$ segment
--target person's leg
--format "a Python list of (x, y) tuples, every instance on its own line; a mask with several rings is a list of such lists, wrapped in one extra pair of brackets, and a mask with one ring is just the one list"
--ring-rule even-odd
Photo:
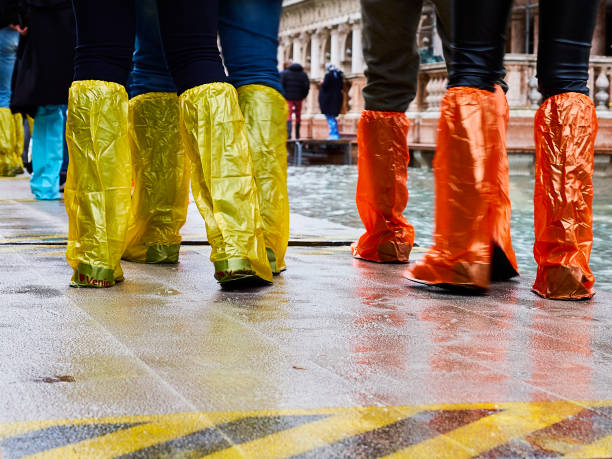
[(16, 53), (19, 37), (19, 33), (7, 27), (0, 29), (0, 129), (2, 138), (0, 142), (0, 175), (5, 176), (14, 176), (18, 171), (19, 166), (14, 153), (14, 144), (11, 140), (15, 138), (14, 126), (14, 122), (12, 118), (10, 109), (11, 87), (11, 79), (16, 58)]
[(219, 19), (219, 33), (223, 54), (224, 62), (228, 70), (230, 82), (237, 88), (249, 84), (258, 84), (270, 87), (281, 93), (283, 92), (279, 77), (277, 57), (279, 24), (282, 10), (282, 0), (227, 0), (220, 2)]
[(246, 122), (263, 224), (265, 242), (273, 273), (278, 273), (286, 267), (284, 259), (289, 239), (289, 205), (286, 178), (287, 164), (285, 122), (287, 118), (287, 104), (284, 99), (277, 62), (278, 32), (282, 7), (282, 0), (228, 0), (220, 3), (220, 21), (219, 32), (224, 61), (229, 73), (230, 82), (238, 89), (239, 102)]
[(185, 146), (193, 164), (192, 188), (195, 200), (206, 222), (208, 238), (212, 248), (211, 260), (215, 266), (215, 277), (222, 283), (232, 282), (255, 276), (267, 281), (272, 281), (272, 274), (266, 251), (261, 218), (245, 120), (240, 109), (237, 92), (227, 81), (217, 45), (218, 0), (157, 0), (162, 38), (168, 65), (180, 95), (179, 106)]
[(102, 2), (83, 0), (73, 0), (77, 31), (77, 45), (75, 53), (75, 80), (70, 88), (66, 131), (70, 158), (65, 189), (65, 203), (69, 219), (67, 259), (75, 271), (70, 285), (88, 287), (107, 287), (124, 278), (119, 261), (123, 251), (129, 214), (132, 174), (127, 132), (128, 98), (125, 88), (130, 70), (135, 30), (135, 13), (133, 0), (109, 0)]
[(30, 182), (31, 190), (37, 199), (46, 200), (59, 199), (59, 177), (63, 156), (63, 132), (65, 115), (62, 106), (51, 105), (38, 107), (35, 120), (35, 127), (32, 139), (32, 154), (33, 172)]
[(156, 92), (176, 92), (176, 88), (166, 62), (159, 27), (159, 21), (156, 0), (136, 0), (136, 27), (135, 46), (133, 56), (133, 68), (130, 75), (129, 94), (131, 98), (147, 93)]
[(508, 110), (503, 93), (496, 84), (503, 70), (504, 33), (512, 1), (456, 0), (453, 16), (453, 57), (450, 68), (449, 88), (442, 102), (434, 167), (436, 191), (434, 245), (424, 257), (409, 269), (407, 277), (416, 281), (435, 285), (482, 289), (486, 289), (491, 280), (503, 280), (518, 274), (509, 231), (509, 202), (507, 198), (508, 173), (505, 144)]
[(545, 98), (535, 117), (536, 165), (536, 177), (534, 198), (535, 234), (534, 256), (538, 264), (537, 278), (532, 289), (541, 296), (554, 299), (583, 299), (592, 297), (595, 279), (589, 267), (589, 260), (593, 242), (592, 219), (594, 144), (597, 131), (597, 118), (594, 104), (588, 96), (587, 84), (590, 48), (594, 29), (598, 4), (598, 0), (542, 0), (540, 4), (540, 36), (538, 56), (538, 77), (540, 89)]
[(353, 257), (379, 262), (407, 262), (414, 242), (414, 229), (402, 214), (408, 202), (407, 173), (409, 154), (407, 140), (409, 121), (405, 113), (416, 94), (420, 57), (417, 50), (416, 35), (422, 7), (422, 0), (361, 0), (363, 32), (363, 53), (367, 68), (366, 73), (367, 83), (363, 91), (366, 106), (358, 125), (358, 138), (359, 150), (356, 204), (366, 231), (352, 246)]
[(151, 263), (178, 263), (181, 239), (180, 230), (186, 221), (189, 193), (189, 162), (186, 157), (179, 131), (179, 111), (175, 85), (166, 63), (161, 39), (156, 0), (136, 0), (136, 39), (133, 59), (134, 67), (130, 76), (129, 129), (130, 147), (134, 172), (134, 186), (126, 248), (122, 258), (132, 261)]

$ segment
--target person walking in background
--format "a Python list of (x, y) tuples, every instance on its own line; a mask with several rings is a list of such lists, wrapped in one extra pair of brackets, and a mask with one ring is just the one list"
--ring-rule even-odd
[[(499, 103), (504, 93), (495, 85), (504, 69), (505, 34), (513, 0), (455, 0), (453, 19), (453, 54), (450, 68), (448, 89), (442, 101), (434, 168), (436, 194), (434, 244), (421, 260), (409, 268), (407, 278), (421, 283), (482, 291), (500, 276), (498, 231), (495, 222), (499, 215), (500, 196), (498, 184), (505, 159), (506, 108)], [(594, 277), (588, 265), (593, 241), (592, 218), (594, 143), (597, 131), (597, 118), (594, 103), (588, 96), (589, 59), (599, 0), (540, 0), (539, 5), (539, 34), (537, 78), (544, 100), (535, 117), (536, 166), (534, 203), (535, 229), (534, 253), (538, 268), (533, 291), (546, 298), (565, 300), (587, 299), (593, 296)], [(502, 183), (506, 183), (508, 175), (504, 165)]]
[[(19, 14), (17, 1), (4, 0), (0, 2), (0, 176), (14, 176), (23, 172), (23, 164), (21, 160), (21, 153), (23, 149), (23, 124), (22, 124), (19, 132), (19, 122), (23, 123), (20, 114), (16, 118), (10, 110), (11, 84), (15, 63), (20, 31), (25, 32), (19, 25)], [(21, 149), (19, 141), (21, 137)]]
[(342, 108), (343, 100), (343, 96), (344, 76), (342, 72), (332, 64), (328, 63), (325, 68), (326, 73), (320, 87), (319, 95), (318, 99), (321, 112), (325, 115), (329, 128), (328, 140), (337, 140), (340, 138), (338, 128), (337, 118)]
[[(407, 263), (414, 243), (414, 230), (403, 214), (408, 202), (407, 171), (410, 157), (407, 140), (410, 124), (405, 112), (416, 95), (420, 56), (417, 50), (416, 36), (423, 4), (422, 0), (361, 0), (364, 40), (363, 44), (367, 83), (363, 90), (365, 108), (358, 125), (358, 179), (356, 197), (357, 206), (366, 231), (351, 248), (354, 257), (376, 262)], [(493, 213), (493, 241), (496, 248), (494, 262), (499, 278), (510, 278), (519, 274), (510, 234), (510, 208), (508, 163), (503, 142), (500, 146), (500, 156), (491, 186), (497, 197)], [(448, 68), (450, 61), (451, 0), (433, 0), (437, 15), (437, 26)], [(499, 86), (494, 101), (498, 111), (500, 134), (504, 139), (509, 110), (502, 88), (508, 88), (503, 81), (505, 73), (502, 65), (495, 75), (495, 83)], [(485, 24), (484, 20), (476, 28)]]
[(68, 101), (68, 90), (71, 84), (74, 52), (76, 38), (74, 17), (70, 0), (25, 0), (22, 15), (28, 30), (20, 39), (18, 55), (13, 82), (13, 90), (11, 105), (13, 111), (30, 115), (35, 119), (32, 135), (32, 175), (30, 181), (31, 190), (35, 197), (43, 200), (60, 198), (60, 173), (63, 161), (66, 105)]
[(310, 82), (307, 74), (299, 63), (291, 63), (281, 73), (281, 81), (284, 94), (288, 104), (289, 112), (289, 117), (287, 123), (288, 138), (292, 138), (292, 123), (293, 117), (295, 114), (295, 139), (300, 139), (300, 134), (301, 116), (303, 101), (308, 96), (310, 89)]

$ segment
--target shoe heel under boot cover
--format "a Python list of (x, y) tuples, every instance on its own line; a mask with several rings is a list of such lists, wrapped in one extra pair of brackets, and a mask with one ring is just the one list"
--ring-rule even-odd
[(534, 201), (535, 235), (534, 255), (538, 266), (536, 280), (532, 289), (538, 294), (549, 299), (575, 300), (591, 298), (594, 294), (593, 286), (596, 279), (588, 266), (593, 242), (592, 217), (594, 146), (598, 123), (594, 105), (589, 97), (578, 93), (564, 93), (548, 98), (537, 111), (535, 119), (536, 164)]
[(14, 162), (14, 149), (15, 137), (13, 117), (11, 110), (8, 108), (0, 108), (0, 176), (6, 176), (10, 177), (15, 176), (17, 172)]
[(402, 214), (408, 202), (407, 178), (409, 159), (407, 140), (409, 128), (409, 121), (404, 113), (388, 112), (366, 110), (362, 113), (358, 126), (358, 176), (356, 202), (358, 210), (366, 231), (351, 247), (354, 257), (377, 262), (407, 262), (414, 243), (414, 229)]
[(498, 159), (498, 166), (495, 178), (497, 186), (497, 193), (493, 207), (493, 233), (492, 238), (493, 248), (491, 264), (491, 281), (504, 281), (519, 275), (517, 260), (512, 244), (510, 225), (511, 219), (510, 182), (508, 157), (506, 147), (506, 135), (509, 118), (509, 108), (505, 94), (502, 88), (496, 84), (495, 94), (497, 117), (504, 122), (496, 122), (492, 128), (492, 134), (498, 133), (498, 141), (490, 143), (492, 148), (499, 148), (499, 151), (493, 153)]
[(500, 124), (505, 122), (497, 113), (496, 94), (488, 91), (465, 87), (449, 88), (442, 102), (434, 167), (435, 181), (435, 220), (434, 245), (421, 260), (409, 268), (406, 277), (417, 282), (447, 287), (483, 290), (488, 288), (491, 279), (492, 239), (494, 231), (495, 207), (499, 192), (499, 187), (496, 178), (500, 168), (500, 154), (503, 150), (500, 137)]
[(70, 88), (67, 121), (67, 139), (70, 157), (65, 190), (65, 204), (69, 219), (67, 259), (75, 271), (70, 284), (77, 287), (109, 287), (123, 279), (120, 260), (124, 247), (130, 207), (131, 177), (131, 163), (127, 133), (128, 119), (128, 97), (124, 87), (116, 83), (93, 80), (75, 81)]
[(287, 186), (287, 138), (284, 123), (288, 116), (288, 108), (284, 97), (275, 89), (262, 85), (243, 85), (237, 90), (241, 110), (246, 122), (249, 143), (253, 164), (261, 215), (263, 223), (264, 238), (271, 267), (274, 274), (278, 274), (286, 268), (285, 257), (289, 239), (289, 200)]
[(192, 88), (179, 96), (181, 125), (185, 146), (192, 162), (192, 188), (195, 201), (206, 223), (208, 240), (212, 248), (211, 259), (215, 267), (215, 277), (221, 282), (227, 282), (245, 275), (255, 275), (268, 282), (272, 282), (272, 272), (268, 261), (252, 161), (249, 149), (246, 125), (239, 105), (236, 91), (231, 85), (224, 83), (211, 83)]
[(129, 140), (133, 169), (134, 187), (129, 224), (127, 234), (127, 244), (122, 258), (132, 261), (147, 263), (178, 263), (181, 239), (180, 230), (186, 221), (189, 195), (190, 163), (185, 152), (179, 130), (179, 113), (178, 98), (175, 93), (163, 92), (151, 92), (134, 97), (129, 103)]

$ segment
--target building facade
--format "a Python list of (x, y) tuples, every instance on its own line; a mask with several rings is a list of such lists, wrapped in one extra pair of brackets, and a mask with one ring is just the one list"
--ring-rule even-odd
[[(304, 107), (302, 134), (307, 137), (326, 138), (327, 125), (318, 108), (318, 86), (323, 76), (325, 62), (331, 62), (343, 70), (351, 85), (348, 95), (348, 111), (339, 117), (340, 131), (353, 136), (364, 104), (361, 91), (365, 83), (363, 72), (365, 67), (361, 45), (361, 17), (359, 0), (284, 0), (279, 38), (280, 42), (278, 57), (280, 63), (289, 60), (302, 63), (311, 79), (311, 91)], [(541, 99), (535, 77), (538, 36), (538, 2), (534, 0), (515, 0), (507, 35), (506, 78), (510, 88), (507, 97), (512, 112), (508, 134), (509, 152), (519, 153), (533, 152), (533, 118)], [(612, 153), (612, 117), (611, 102), (612, 88), (610, 81), (612, 70), (612, 0), (601, 0), (593, 42), (591, 57), (589, 87), (599, 113), (600, 129), (596, 145), (598, 153)], [(444, 61), (421, 64), (418, 93), (407, 114), (411, 121), (409, 143), (417, 149), (432, 150), (435, 145), (435, 138), (440, 102), (446, 90), (447, 76)], [(423, 55), (435, 58), (442, 56), (442, 45), (436, 30), (435, 9), (425, 0), (417, 41)]]

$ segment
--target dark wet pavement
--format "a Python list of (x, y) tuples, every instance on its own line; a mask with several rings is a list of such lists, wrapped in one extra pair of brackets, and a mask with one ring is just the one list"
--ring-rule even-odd
[(324, 246), (326, 240), (339, 244), (356, 236), (354, 229), (295, 214), (286, 270), (270, 287), (241, 292), (222, 291), (215, 282), (203, 236), (203, 226), (193, 208), (184, 232), (188, 244), (181, 249), (181, 265), (169, 267), (122, 263), (127, 281), (111, 289), (85, 290), (68, 288), (70, 269), (64, 260), (66, 221), (62, 203), (30, 201), (25, 180), (0, 180), (0, 299), (0, 450), (2, 459), (35, 455), (39, 457), (318, 457), (611, 457), (612, 449), (612, 294), (602, 290), (588, 302), (550, 302), (530, 293), (530, 275), (519, 281), (494, 285), (487, 296), (457, 296), (408, 284), (402, 277), (405, 265), (378, 265), (352, 259), (347, 246)]

